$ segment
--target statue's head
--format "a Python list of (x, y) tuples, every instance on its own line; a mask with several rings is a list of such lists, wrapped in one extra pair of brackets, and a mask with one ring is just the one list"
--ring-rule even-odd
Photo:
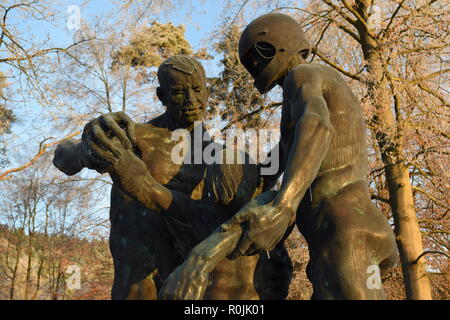
[(175, 128), (187, 128), (196, 121), (202, 119), (206, 107), (209, 94), (206, 85), (206, 78), (204, 69), (200, 63), (195, 59), (184, 55), (176, 55), (165, 60), (160, 66), (157, 73), (160, 86), (157, 90), (157, 95), (161, 102), (167, 107), (167, 111), (170, 127)]
[(242, 33), (239, 42), (239, 53), (240, 61), (249, 72), (255, 80), (255, 86), (260, 93), (265, 93), (274, 87), (279, 79), (286, 74), (294, 59), (300, 58), (305, 59), (309, 53), (310, 49), (309, 43), (305, 38), (302, 28), (297, 21), (288, 15), (276, 13), (271, 13), (259, 17), (251, 22)]

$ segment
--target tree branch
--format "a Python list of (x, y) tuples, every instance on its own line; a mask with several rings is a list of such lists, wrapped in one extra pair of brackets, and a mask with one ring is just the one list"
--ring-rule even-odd
[(351, 18), (350, 16), (349, 16), (343, 11), (339, 7), (332, 3), (332, 1), (328, 0), (322, 0), (324, 3), (331, 7), (342, 17), (352, 25), (355, 27), (356, 27), (356, 20)]
[(2, 33), (0, 37), (0, 47), (1, 47), (5, 35), (6, 27), (6, 21), (8, 13), (13, 9), (17, 8), (21, 6), (28, 6), (34, 4), (32, 3), (17, 3), (19, 4), (15, 4), (7, 8), (5, 6), (1, 5), (0, 5), (3, 10), (5, 10), (2, 20)]
[(50, 138), (46, 139), (40, 143), (38, 153), (27, 163), (17, 168), (10, 169), (2, 173), (0, 173), (0, 181), (4, 180), (9, 179), (8, 175), (15, 172), (21, 171), (27, 168), (37, 161), (47, 150), (50, 147), (63, 141), (73, 137), (79, 134), (82, 131), (77, 131), (64, 138), (50, 143), (44, 144), (43, 143), (47, 140), (52, 138)]
[[(317, 48), (324, 36), (327, 30), (332, 23), (332, 21), (329, 21), (325, 28), (323, 29), (319, 38), (314, 46), (314, 48)], [(310, 61), (311, 62), (312, 62), (316, 54), (314, 53)]]
[(347, 71), (346, 71), (341, 67), (337, 65), (329, 60), (322, 54), (316, 49), (313, 50), (314, 55), (315, 54), (323, 61), (340, 72), (349, 77), (353, 79), (358, 81), (362, 81), (363, 80), (359, 77)]
[(425, 47), (418, 47), (411, 49), (401, 51), (396, 54), (396, 56), (402, 55), (406, 55), (412, 53), (423, 51), (430, 50), (442, 49), (450, 46), (450, 44), (449, 43), (445, 43), (441, 45), (436, 45)]
[(361, 40), (359, 36), (354, 32), (349, 29), (345, 26), (338, 23), (337, 24), (339, 29), (343, 30), (345, 32), (349, 35), (355, 40), (359, 43), (361, 43)]
[(261, 107), (249, 113), (245, 114), (237, 119), (227, 124), (221, 131), (224, 131), (231, 127), (231, 125), (236, 124), (234, 123), (239, 122), (254, 115), (263, 111), (267, 109), (273, 108), (282, 105), (282, 102), (275, 102)]
[(450, 259), (450, 256), (447, 254), (443, 252), (439, 251), (425, 251), (419, 255), (415, 261), (411, 262), (412, 265), (417, 264), (420, 259), (421, 258), (427, 254), (440, 254), (445, 256)]
[[(371, 38), (375, 39), (375, 37), (371, 32), (366, 20), (361, 16), (359, 12), (352, 7), (346, 0), (342, 0), (343, 3), (346, 8), (356, 17), (358, 22), (364, 27), (367, 33)], [(364, 6), (366, 5), (364, 4), (363, 4)]]
[(419, 83), (418, 86), (419, 88), (433, 96), (439, 100), (440, 100), (443, 106), (448, 106), (449, 104), (445, 99), (436, 92), (433, 91), (428, 87), (424, 84), (423, 83)]
[(396, 9), (392, 15), (389, 22), (385, 28), (378, 33), (377, 37), (378, 37), (382, 34), (380, 33), (386, 34), (388, 31), (390, 27), (393, 22), (394, 19), (398, 13), (400, 9), (403, 5), (403, 3), (407, 0), (402, 0), (398, 5)]
[(440, 203), (439, 202), (437, 199), (424, 190), (416, 186), (411, 186), (412, 189), (417, 191), (421, 193), (427, 197), (431, 200), (437, 205), (447, 210), (450, 210), (450, 207)]
[(420, 82), (432, 79), (439, 75), (444, 74), (450, 72), (450, 69), (444, 69), (424, 76), (419, 78), (416, 78), (411, 80), (399, 77), (396, 77), (390, 74), (391, 78), (396, 81), (404, 81), (414, 85), (415, 84), (419, 84)]
[(374, 194), (371, 194), (371, 199), (380, 201), (390, 205), (390, 200), (379, 196)]

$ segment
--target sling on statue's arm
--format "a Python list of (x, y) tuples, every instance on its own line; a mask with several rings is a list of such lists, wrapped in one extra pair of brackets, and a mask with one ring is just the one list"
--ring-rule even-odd
[(54, 157), (53, 162), (56, 167), (61, 171), (70, 176), (78, 173), (86, 166), (82, 160), (82, 156), (81, 141), (74, 139), (69, 139), (62, 142), (56, 148)]

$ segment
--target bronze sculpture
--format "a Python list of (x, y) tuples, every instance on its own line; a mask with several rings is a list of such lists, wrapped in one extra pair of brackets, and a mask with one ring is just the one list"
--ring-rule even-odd
[(295, 222), (309, 244), (310, 259), (306, 272), (313, 286), (313, 299), (381, 299), (385, 297), (383, 288), (371, 288), (367, 287), (368, 267), (377, 266), (384, 272), (396, 262), (398, 254), (393, 232), (387, 220), (371, 201), (367, 184), (367, 153), (364, 118), (359, 102), (348, 86), (336, 71), (323, 65), (305, 63), (310, 49), (299, 24), (292, 18), (283, 14), (266, 14), (252, 21), (242, 33), (239, 44), (239, 54), (241, 62), (255, 80), (255, 86), (263, 94), (278, 84), (283, 88), (283, 101), (280, 145), (283, 162), (278, 176), (284, 173), (283, 181), (279, 192), (263, 193), (196, 247), (182, 265), (178, 267), (166, 281), (161, 295), (166, 298), (176, 299), (197, 298), (203, 295), (204, 285), (189, 278), (189, 274), (202, 272), (202, 278), (208, 278), (208, 273), (216, 261), (215, 256), (234, 258), (272, 249), (289, 234)]
[[(161, 86), (157, 90), (158, 97), (167, 108), (166, 113), (144, 125), (134, 124), (123, 112), (104, 115), (88, 123), (84, 129), (82, 142), (70, 141), (60, 145), (55, 153), (54, 164), (67, 174), (75, 174), (85, 167), (102, 172), (109, 171), (114, 182), (111, 197), (111, 222), (110, 245), (114, 261), (115, 273), (112, 295), (113, 299), (137, 298), (153, 298), (163, 281), (176, 266), (182, 262), (194, 245), (201, 241), (252, 197), (260, 183), (256, 165), (240, 166), (207, 166), (203, 164), (176, 165), (170, 161), (170, 154), (174, 144), (170, 139), (170, 132), (178, 128), (187, 128), (192, 134), (194, 122), (200, 119), (205, 109), (208, 96), (203, 68), (196, 60), (185, 56), (175, 56), (165, 61), (158, 70), (158, 79)], [(204, 297), (214, 299), (231, 299), (282, 298), (287, 295), (287, 285), (290, 278), (291, 270), (285, 249), (281, 245), (273, 253), (280, 258), (270, 262), (263, 257), (245, 257), (237, 261), (224, 259), (215, 267)], [(282, 265), (278, 283), (264, 280), (269, 272), (273, 272), (277, 263)], [(233, 196), (226, 198), (224, 193), (214, 191), (231, 186), (239, 186), (233, 190)], [(156, 273), (156, 290), (150, 278)], [(255, 284), (253, 281), (256, 267)]]

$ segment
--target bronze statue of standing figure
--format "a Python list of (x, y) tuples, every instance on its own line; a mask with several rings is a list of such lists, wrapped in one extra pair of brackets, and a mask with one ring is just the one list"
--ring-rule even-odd
[[(167, 108), (165, 113), (146, 124), (136, 124), (123, 113), (106, 114), (86, 124), (81, 142), (73, 140), (60, 144), (55, 153), (54, 164), (66, 174), (74, 175), (85, 167), (102, 173), (109, 172), (113, 181), (110, 215), (111, 226), (110, 237), (110, 247), (114, 263), (114, 281), (112, 292), (112, 299), (154, 299), (163, 282), (176, 266), (185, 260), (191, 249), (231, 216), (263, 188), (256, 164), (207, 165), (203, 162), (190, 164), (176, 164), (171, 161), (171, 154), (176, 142), (171, 140), (171, 133), (181, 127), (193, 135), (195, 121), (201, 120), (207, 104), (208, 94), (204, 69), (196, 59), (181, 55), (166, 59), (157, 70), (160, 87), (156, 89), (158, 97)], [(273, 259), (267, 260), (265, 255), (241, 258), (233, 261), (225, 258), (215, 262), (202, 292), (202, 299), (281, 299), (286, 297), (292, 269), (286, 250), (281, 244), (272, 253)], [(201, 151), (209, 144), (215, 142), (204, 142)], [(191, 274), (191, 279), (196, 279), (195, 274)]]
[(165, 282), (161, 297), (173, 299), (184, 299), (202, 297), (204, 290), (204, 283), (194, 281), (189, 275), (202, 273), (202, 279), (207, 278), (217, 256), (233, 258), (271, 250), (286, 238), (296, 223), (308, 243), (310, 259), (307, 269), (307, 275), (313, 286), (313, 299), (385, 299), (383, 287), (370, 287), (367, 283), (371, 266), (379, 267), (382, 274), (396, 263), (398, 254), (393, 231), (387, 220), (371, 201), (367, 182), (368, 164), (365, 123), (360, 103), (340, 75), (330, 67), (305, 62), (311, 49), (299, 23), (287, 15), (274, 13), (261, 16), (250, 23), (242, 33), (239, 44), (239, 54), (241, 62), (254, 79), (256, 88), (262, 93), (266, 93), (278, 84), (283, 88), (283, 102), (281, 124), (280, 152), (282, 165), (275, 178), (284, 173), (280, 190), (263, 193), (252, 201), (195, 248), (183, 264), (177, 268)]

